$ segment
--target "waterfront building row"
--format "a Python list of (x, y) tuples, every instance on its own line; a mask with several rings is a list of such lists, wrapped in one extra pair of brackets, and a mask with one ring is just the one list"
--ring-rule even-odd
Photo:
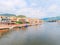
[(25, 18), (24, 16), (24, 18), (13, 16), (10, 17), (6, 16), (0, 16), (0, 24), (3, 24), (1, 23), (6, 24), (14, 24), (18, 21), (23, 22), (23, 24), (29, 23), (30, 24), (41, 24), (43, 21), (39, 19), (35, 18)]

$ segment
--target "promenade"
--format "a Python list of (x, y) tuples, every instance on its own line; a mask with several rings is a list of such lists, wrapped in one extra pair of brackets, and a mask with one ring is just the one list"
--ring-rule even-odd
[[(32, 26), (37, 24), (10, 24), (8, 25), (8, 24), (0, 24), (0, 31), (1, 29), (11, 29), (15, 27), (25, 27), (25, 26)], [(38, 24), (37, 25), (38, 25)]]
[(11, 29), (15, 27), (23, 27), (27, 25), (28, 26), (31, 24), (12, 24), (8, 25), (4, 24), (0, 24), (0, 30), (5, 29)]

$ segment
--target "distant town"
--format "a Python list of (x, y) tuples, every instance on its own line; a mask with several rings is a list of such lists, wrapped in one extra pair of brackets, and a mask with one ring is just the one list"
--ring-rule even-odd
[(18, 16), (10, 14), (3, 14), (5, 15), (1, 14), (0, 17), (0, 29), (6, 28), (10, 28), (20, 26), (21, 27), (22, 26), (35, 25), (42, 24), (42, 20), (41, 20), (37, 18), (29, 18), (23, 15), (18, 15)]
[(56, 22), (56, 21), (60, 22), (60, 17), (59, 16), (57, 17), (43, 18), (44, 19), (33, 18), (27, 17), (24, 15), (20, 15), (8, 14), (0, 14), (0, 29), (8, 28), (19, 27), (25, 26), (36, 25), (42, 24), (44, 22)]

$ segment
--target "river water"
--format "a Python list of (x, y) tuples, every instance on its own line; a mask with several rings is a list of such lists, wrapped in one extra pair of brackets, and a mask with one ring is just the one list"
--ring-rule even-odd
[(14, 30), (7, 33), (0, 37), (0, 45), (60, 45), (60, 24), (56, 22), (47, 23), (49, 22), (45, 23), (41, 25), (30, 26), (28, 27), (18, 28), (12, 29)]

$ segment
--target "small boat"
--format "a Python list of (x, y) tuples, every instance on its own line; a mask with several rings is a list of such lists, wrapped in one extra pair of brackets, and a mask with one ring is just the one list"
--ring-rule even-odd
[(27, 23), (24, 27), (28, 27)]

